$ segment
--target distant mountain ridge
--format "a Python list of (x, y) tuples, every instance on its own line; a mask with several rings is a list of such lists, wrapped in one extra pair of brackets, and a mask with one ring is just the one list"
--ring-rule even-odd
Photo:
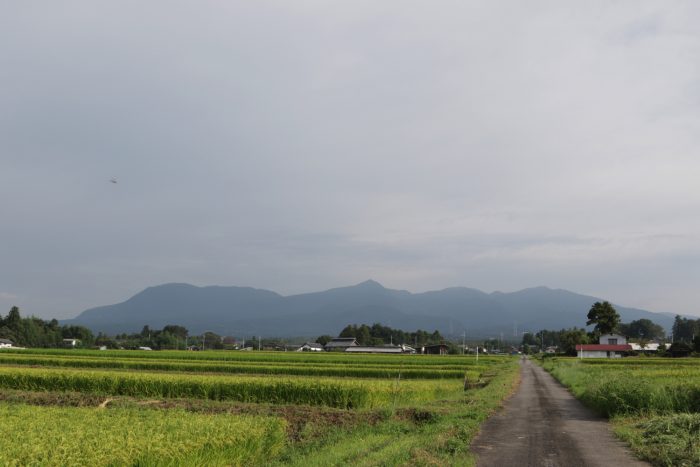
[[(223, 335), (246, 336), (258, 335), (282, 337), (299, 336), (335, 335), (348, 324), (379, 323), (404, 330), (439, 330), (443, 334), (457, 336), (466, 331), (468, 338), (497, 337), (503, 332), (504, 337), (513, 338), (515, 332), (585, 326), (586, 315), (592, 304), (603, 299), (545, 287), (530, 288), (511, 293), (495, 292), (489, 294), (476, 289), (457, 287), (420, 293), (388, 289), (371, 279), (356, 285), (318, 292), (284, 296), (268, 290), (245, 287), (206, 286), (201, 287), (180, 283), (173, 283), (150, 287), (121, 303), (88, 309), (76, 317), (62, 323), (82, 325), (95, 331), (110, 334), (140, 331), (144, 325), (159, 329), (168, 324), (184, 325), (194, 335), (210, 330)], [(673, 322), (673, 314), (658, 313), (615, 305), (624, 323), (645, 317), (670, 330)]]

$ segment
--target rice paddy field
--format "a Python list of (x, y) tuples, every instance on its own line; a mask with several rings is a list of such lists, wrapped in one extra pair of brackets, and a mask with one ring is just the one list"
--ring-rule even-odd
[(610, 417), (617, 435), (627, 441), (639, 456), (658, 466), (700, 466), (700, 361), (693, 358), (680, 359), (662, 358), (631, 357), (619, 359), (591, 359), (557, 358), (546, 361), (543, 366), (556, 378), (571, 389), (575, 396), (602, 415)]
[(169, 465), (472, 465), (469, 443), (481, 424), (515, 388), (518, 371), (517, 359), (506, 357), (442, 356), (424, 355), (348, 355), (340, 353), (254, 352), (217, 351), (197, 352), (175, 351), (106, 351), (33, 349), (0, 351), (0, 465), (85, 466)]

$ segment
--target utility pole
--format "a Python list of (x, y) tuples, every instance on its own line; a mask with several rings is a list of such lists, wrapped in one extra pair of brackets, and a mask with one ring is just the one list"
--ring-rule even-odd
[(544, 353), (544, 330), (541, 330), (541, 353)]
[(462, 352), (463, 356), (465, 354), (466, 342), (465, 344), (466, 338), (466, 331), (464, 331), (463, 334), (463, 339)]
[(258, 336), (258, 349), (260, 352), (261, 348), (261, 336)]

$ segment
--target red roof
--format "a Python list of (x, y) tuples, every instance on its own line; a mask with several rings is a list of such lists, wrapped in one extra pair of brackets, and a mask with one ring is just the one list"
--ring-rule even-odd
[(625, 351), (631, 351), (632, 349), (631, 345), (627, 344), (622, 345), (600, 344), (584, 344), (582, 345), (576, 345), (576, 350), (578, 351), (582, 350), (587, 351), (616, 351), (620, 352)]

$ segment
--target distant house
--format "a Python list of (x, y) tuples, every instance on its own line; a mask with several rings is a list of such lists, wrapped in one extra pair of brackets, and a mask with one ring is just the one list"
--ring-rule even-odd
[(616, 334), (609, 334), (607, 335), (602, 335), (599, 339), (599, 344), (582, 344), (576, 345), (576, 350), (579, 358), (621, 358), (624, 354), (633, 350), (632, 346), (626, 343), (626, 339), (624, 336)]
[(617, 334), (609, 334), (605, 335), (601, 335), (599, 339), (599, 344), (604, 345), (623, 345), (627, 344), (626, 338), (624, 336)]
[(12, 348), (13, 346), (13, 342), (7, 339), (1, 339), (0, 337), (0, 348)]
[(359, 345), (356, 339), (351, 337), (349, 338), (342, 338), (338, 337), (340, 338), (335, 338), (328, 342), (324, 347), (326, 351), (345, 351), (347, 348), (352, 347), (359, 346)]
[(80, 345), (80, 339), (72, 338), (64, 338), (62, 341), (63, 346), (66, 347), (70, 348), (74, 348), (79, 345)]
[(430, 345), (426, 345), (421, 348), (421, 354), (426, 354), (447, 355), (449, 347), (445, 344), (434, 344)]
[(138, 346), (138, 350), (147, 351), (152, 351), (152, 348), (147, 346), (140, 346), (139, 348)]
[(633, 350), (639, 352), (658, 352), (660, 348), (663, 349), (668, 349), (670, 346), (670, 344), (663, 344), (652, 342), (647, 343), (643, 346), (638, 343), (629, 343)]
[(556, 354), (558, 351), (558, 347), (556, 346), (550, 346), (545, 349), (544, 353), (549, 354)]
[(320, 352), (324, 350), (324, 348), (322, 344), (316, 342), (312, 343), (308, 342), (305, 342), (302, 346), (297, 349), (296, 351), (303, 351)]

